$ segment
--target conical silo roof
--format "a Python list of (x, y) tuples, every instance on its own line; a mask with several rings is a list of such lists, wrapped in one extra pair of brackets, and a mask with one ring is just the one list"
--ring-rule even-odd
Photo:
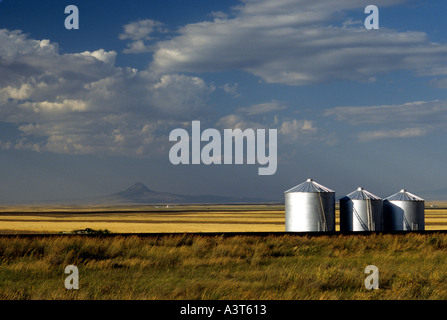
[(386, 198), (385, 199), (385, 200), (392, 201), (423, 201), (425, 200), (409, 192), (404, 189), (401, 190), (401, 191), (390, 196)]
[(366, 200), (368, 199), (373, 200), (381, 200), (381, 198), (367, 191), (360, 187), (358, 189), (350, 193), (344, 197), (339, 200)]
[(319, 184), (311, 179), (307, 179), (306, 181), (284, 192), (285, 193), (299, 192), (308, 193), (334, 193), (334, 191), (326, 187)]

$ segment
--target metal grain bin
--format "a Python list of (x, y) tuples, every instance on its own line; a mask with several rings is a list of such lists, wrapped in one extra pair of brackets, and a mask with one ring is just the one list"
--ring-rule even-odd
[(359, 187), (359, 188), (340, 199), (340, 231), (382, 231), (383, 202), (381, 198)]
[(383, 204), (383, 211), (384, 231), (402, 231), (425, 230), (425, 200), (402, 189), (401, 191), (384, 199)]
[(311, 179), (306, 179), (308, 180), (284, 192), (285, 194), (285, 226), (286, 232), (297, 232), (330, 231), (335, 231), (335, 192), (317, 183)]

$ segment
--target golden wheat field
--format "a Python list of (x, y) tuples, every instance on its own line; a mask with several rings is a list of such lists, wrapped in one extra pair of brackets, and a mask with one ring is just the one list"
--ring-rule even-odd
[[(167, 206), (87, 207), (72, 207), (68, 206), (50, 207), (0, 207), (0, 233), (60, 233), (89, 228), (96, 230), (107, 230), (113, 233), (177, 233), (200, 232), (280, 232), (285, 230), (285, 214), (283, 205), (195, 205), (173, 206)], [(437, 203), (435, 207), (428, 202), (425, 210), (426, 224), (426, 230), (447, 230), (447, 203)], [(339, 230), (338, 210), (336, 210), (336, 230)]]
[[(445, 300), (447, 296), (447, 279), (446, 260), (447, 236), (446, 232), (382, 234), (365, 234), (297, 235), (284, 232), (284, 206), (278, 205), (201, 206), (77, 207), (4, 207), (0, 212), (0, 300), (183, 300), (260, 299), (264, 300), (343, 299), (363, 300), (368, 299), (388, 300), (393, 299), (426, 299)], [(447, 230), (447, 208), (427, 206), (426, 213), (426, 230)], [(67, 290), (64, 284), (66, 265), (77, 265), (81, 277), (79, 290)], [(365, 268), (374, 264), (380, 271), (380, 290), (369, 290), (364, 286)], [(89, 228), (98, 231), (106, 230), (116, 234), (99, 233), (92, 237), (71, 233)], [(28, 235), (32, 233), (51, 233), (54, 235)], [(254, 232), (273, 232), (266, 234), (258, 234)]]

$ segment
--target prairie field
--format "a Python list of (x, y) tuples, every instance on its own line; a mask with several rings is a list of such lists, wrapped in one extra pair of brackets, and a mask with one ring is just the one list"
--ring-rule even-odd
[[(17, 300), (27, 299), (38, 300), (66, 299), (93, 300), (140, 300), (145, 299), (180, 300), (184, 299), (219, 300), (244, 300), (349, 299), (416, 300), (447, 299), (447, 233), (403, 233), (396, 234), (340, 235), (303, 236), (290, 234), (262, 235), (224, 235), (177, 234), (144, 236), (131, 235), (99, 236), (75, 235), (31, 236), (0, 236), (0, 299)], [(79, 271), (79, 289), (67, 290), (64, 285), (64, 270), (67, 265), (76, 265)], [(374, 265), (379, 269), (378, 289), (366, 289), (364, 283), (366, 276), (365, 267), (369, 265)]]
[(68, 232), (88, 228), (99, 230), (106, 229), (114, 233), (158, 233), (211, 232), (253, 232), (265, 231), (269, 232), (284, 231), (284, 206), (252, 205), (228, 206), (206, 206), (202, 205), (192, 206), (184, 206), (150, 206), (116, 207), (111, 208), (103, 207), (56, 207), (50, 208), (46, 207), (4, 208), (0, 209), (0, 233), (37, 233), (51, 233)]
[[(184, 205), (172, 206), (161, 206), (96, 207), (92, 206), (80, 207), (0, 207), (0, 233), (54, 233), (69, 232), (88, 228), (98, 230), (107, 230), (113, 233), (167, 233), (210, 232), (281, 232), (285, 230), (285, 220), (284, 205)], [(447, 230), (447, 204), (438, 202), (434, 208), (427, 205), (425, 210), (426, 230)], [(339, 231), (339, 213), (336, 209), (336, 230)]]
[[(351, 299), (408, 300), (447, 299), (447, 232), (447, 208), (440, 205), (426, 208), (426, 232), (347, 234), (284, 234), (284, 205), (238, 206), (101, 207), (2, 207), (0, 213), (0, 300), (150, 300), (219, 299), (242, 300)], [(67, 290), (64, 285), (66, 265), (76, 265), (79, 270), (79, 290)], [(366, 276), (364, 270), (367, 265), (376, 265), (379, 271), (379, 289), (366, 290), (364, 283)], [(102, 231), (95, 234), (76, 234), (75, 230), (88, 229)]]

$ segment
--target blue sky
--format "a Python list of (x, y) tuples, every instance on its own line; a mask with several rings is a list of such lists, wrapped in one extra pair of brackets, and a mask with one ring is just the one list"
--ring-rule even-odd
[[(186, 194), (220, 194), (283, 200), (283, 192), (310, 177), (336, 191), (339, 198), (361, 186), (378, 196), (385, 197), (404, 188), (423, 197), (429, 196), (429, 191), (446, 187), (447, 53), (447, 5), (445, 1), (383, 0), (373, 2), (379, 8), (380, 30), (366, 30), (364, 8), (372, 2), (359, 0), (323, 1), (298, 0), (188, 1), (28, 1), (2, 0), (0, 7), (0, 202), (83, 198), (116, 192), (140, 181), (153, 190)], [(278, 168), (273, 176), (258, 176), (258, 165), (171, 165), (168, 155), (173, 143), (168, 140), (170, 131), (176, 128), (190, 129), (192, 120), (200, 120), (203, 128), (278, 129)], [(71, 3), (79, 8), (80, 30), (66, 30), (64, 8)]]

